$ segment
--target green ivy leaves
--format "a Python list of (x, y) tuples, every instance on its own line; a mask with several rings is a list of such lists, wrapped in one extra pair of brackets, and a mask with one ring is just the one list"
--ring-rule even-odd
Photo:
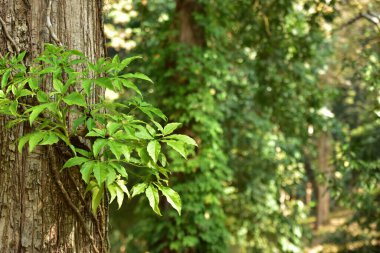
[[(13, 120), (9, 122), (10, 126), (28, 121), (33, 131), (19, 138), (18, 147), (20, 153), (27, 144), (31, 153), (37, 146), (61, 144), (73, 155), (64, 163), (63, 168), (78, 168), (87, 187), (86, 192), (91, 192), (92, 200), (92, 210), (95, 214), (107, 190), (110, 195), (110, 203), (116, 200), (120, 208), (125, 197), (131, 198), (144, 193), (154, 212), (161, 216), (159, 207), (160, 193), (181, 214), (181, 197), (172, 189), (168, 187), (169, 172), (165, 152), (171, 149), (186, 158), (192, 147), (198, 144), (189, 136), (173, 133), (182, 125), (178, 123), (169, 123), (163, 126), (157, 121), (166, 121), (167, 117), (158, 109), (143, 101), (141, 91), (133, 81), (138, 80), (153, 82), (150, 78), (141, 73), (125, 73), (124, 68), (138, 57), (129, 58), (122, 61), (116, 56), (112, 59), (100, 59), (92, 64), (80, 51), (68, 50), (48, 44), (44, 52), (34, 60), (28, 71), (21, 61), (23, 56), (10, 58), (6, 56), (0, 60), (1, 87), (0, 92), (0, 113), (12, 116)], [(117, 92), (126, 89), (137, 94), (124, 104), (108, 103), (102, 96), (99, 103), (89, 104), (91, 91), (97, 85)], [(146, 115), (148, 120), (144, 121), (136, 118), (135, 108)], [(52, 91), (41, 90), (41, 83), (52, 82)], [(82, 72), (74, 72), (78, 64), (88, 66)], [(136, 184), (131, 187), (131, 194), (127, 185), (132, 175)], [(68, 119), (74, 117), (73, 126), (68, 126)]]

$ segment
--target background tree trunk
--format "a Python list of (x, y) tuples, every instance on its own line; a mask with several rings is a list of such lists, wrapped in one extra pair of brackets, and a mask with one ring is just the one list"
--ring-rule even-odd
[(205, 47), (205, 37), (203, 28), (199, 26), (195, 19), (195, 13), (203, 13), (202, 6), (195, 0), (176, 0), (176, 13), (178, 18), (179, 26), (178, 24), (179, 32), (179, 42), (185, 44), (192, 46), (196, 46)]
[(328, 181), (330, 177), (331, 171), (331, 166), (330, 164), (332, 155), (331, 138), (327, 133), (321, 133), (321, 134), (318, 140), (318, 167), (319, 171), (323, 178), (323, 180), (317, 184), (317, 213), (316, 228), (317, 230), (320, 226), (328, 221), (329, 212), (330, 208), (330, 195), (328, 187)]
[[(30, 155), (26, 150), (19, 154), (16, 147), (16, 139), (24, 133), (30, 131), (26, 125), (10, 129), (4, 128), (8, 118), (0, 116), (0, 252), (8, 253), (15, 252), (105, 252), (108, 246), (106, 242), (107, 234), (107, 210), (103, 204), (97, 217), (91, 215), (88, 198), (83, 201), (84, 186), (78, 174), (74, 169), (58, 174), (72, 202), (78, 209), (85, 222), (85, 227), (79, 221), (79, 217), (69, 205), (57, 183), (55, 169), (60, 169), (64, 161), (61, 154), (54, 152), (49, 153), (43, 148), (38, 148)], [(104, 56), (104, 38), (102, 29), (101, 0), (61, 0), (57, 1), (31, 0), (0, 0), (0, 16), (5, 22), (7, 30), (20, 49), (27, 51), (27, 63), (43, 50), (43, 44), (47, 42), (54, 43), (47, 25), (48, 5), (52, 3), (50, 17), (52, 29), (64, 46), (68, 48), (82, 50), (91, 60)], [(5, 36), (4, 27), (0, 28), (0, 49), (1, 55), (16, 50)], [(92, 102), (96, 101), (99, 91), (93, 93)], [(50, 84), (44, 84), (44, 89), (49, 89)]]

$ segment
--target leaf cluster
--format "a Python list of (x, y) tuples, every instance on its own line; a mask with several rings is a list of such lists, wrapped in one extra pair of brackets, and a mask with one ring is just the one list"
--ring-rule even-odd
[[(178, 123), (166, 123), (167, 118), (161, 111), (143, 100), (141, 91), (135, 83), (136, 79), (151, 82), (150, 78), (141, 73), (126, 73), (125, 70), (131, 62), (140, 57), (133, 57), (121, 60), (116, 56), (111, 59), (100, 58), (94, 64), (81, 52), (47, 44), (45, 49), (27, 68), (23, 62), (25, 52), (13, 57), (7, 55), (0, 59), (1, 88), (0, 93), (0, 115), (8, 116), (8, 128), (24, 123), (30, 126), (31, 131), (20, 138), (18, 142), (18, 149), (21, 153), (26, 144), (30, 153), (38, 146), (58, 145), (66, 147), (69, 156), (62, 168), (79, 168), (83, 180), (87, 185), (86, 192), (92, 192), (92, 210), (95, 214), (107, 190), (110, 195), (110, 203), (116, 199), (119, 207), (122, 205), (125, 195), (130, 198), (145, 192), (151, 207), (157, 214), (161, 214), (159, 208), (159, 191), (165, 196), (167, 201), (181, 214), (181, 199), (177, 192), (170, 188), (168, 182), (170, 171), (165, 153), (165, 149), (171, 149), (186, 158), (190, 147), (198, 145), (193, 139), (185, 135), (173, 133), (182, 125)], [(95, 96), (105, 89), (120, 92), (126, 90), (135, 94), (125, 104), (108, 102), (103, 96)], [(130, 174), (138, 179), (134, 186), (127, 186)], [(147, 116), (147, 120), (136, 119), (136, 110)]]

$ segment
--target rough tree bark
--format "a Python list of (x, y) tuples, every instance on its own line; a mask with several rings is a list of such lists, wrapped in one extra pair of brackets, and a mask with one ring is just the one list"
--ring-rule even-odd
[[(26, 125), (11, 129), (4, 128), (8, 118), (0, 116), (0, 252), (8, 253), (15, 252), (77, 252), (107, 252), (107, 211), (104, 205), (97, 216), (91, 216), (88, 198), (83, 199), (84, 187), (75, 170), (56, 173), (63, 163), (62, 155), (55, 152), (48, 153), (46, 149), (40, 148), (30, 155), (25, 149), (23, 153), (18, 153), (16, 147), (16, 139), (24, 133), (30, 131)], [(101, 0), (0, 0), (0, 15), (1, 19), (0, 30), (0, 51), (2, 55), (8, 52), (16, 52), (15, 47), (6, 35), (6, 29), (19, 49), (27, 51), (27, 63), (41, 51), (45, 42), (59, 44), (55, 37), (67, 48), (82, 50), (91, 60), (105, 55), (104, 38), (102, 29)], [(60, 179), (73, 205), (70, 205), (59, 184), (58, 177)], [(95, 101), (100, 91), (93, 93), (92, 101)], [(49, 89), (49, 84), (44, 84), (44, 89)]]

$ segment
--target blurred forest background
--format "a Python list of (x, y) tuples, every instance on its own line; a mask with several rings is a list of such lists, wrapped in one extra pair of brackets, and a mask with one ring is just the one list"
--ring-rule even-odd
[[(164, 252), (207, 253), (238, 252), (380, 252), (380, 19), (380, 0), (118, 0), (108, 0), (105, 4), (105, 23), (109, 57), (118, 54), (122, 57), (141, 55), (143, 60), (133, 66), (153, 79), (154, 85), (141, 85), (145, 99), (161, 109), (172, 121), (183, 122), (182, 132), (194, 138), (199, 146), (186, 161), (171, 153), (168, 158), (172, 175), (170, 185), (181, 194), (183, 209), (181, 217), (162, 198), (161, 205), (163, 216), (157, 216), (150, 208), (145, 197), (137, 198), (125, 203), (119, 211), (115, 206), (111, 213), (111, 238), (112, 252)], [(122, 102), (132, 94), (107, 92), (109, 99)]]

